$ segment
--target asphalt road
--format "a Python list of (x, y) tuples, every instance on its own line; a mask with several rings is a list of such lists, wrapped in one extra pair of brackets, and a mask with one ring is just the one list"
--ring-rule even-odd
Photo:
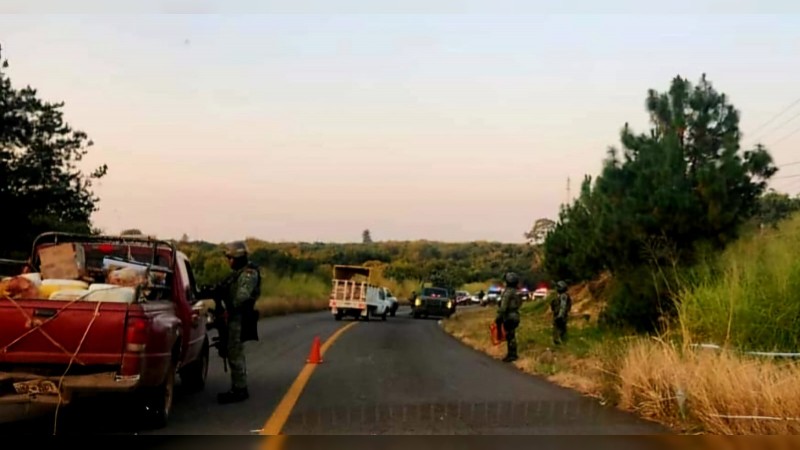
[[(316, 366), (297, 401), (286, 410), (288, 418), (280, 429), (283, 434), (572, 434), (650, 434), (667, 432), (660, 427), (599, 404), (578, 394), (522, 372), (465, 346), (442, 331), (436, 320), (413, 320), (402, 307), (397, 316), (386, 321), (361, 322), (342, 333), (325, 354), (323, 364)], [(218, 358), (212, 359), (206, 391), (194, 394), (177, 393), (172, 417), (168, 427), (158, 430), (136, 430), (116, 399), (98, 400), (63, 408), (59, 415), (58, 434), (82, 435), (87, 434), (251, 435), (259, 433), (305, 365), (313, 337), (318, 336), (324, 341), (350, 321), (335, 322), (328, 312), (265, 319), (260, 324), (260, 341), (246, 344), (251, 399), (247, 402), (229, 405), (217, 405), (215, 393), (228, 389), (230, 381)], [(55, 420), (51, 414), (41, 417), (0, 426), (0, 434), (51, 434)]]

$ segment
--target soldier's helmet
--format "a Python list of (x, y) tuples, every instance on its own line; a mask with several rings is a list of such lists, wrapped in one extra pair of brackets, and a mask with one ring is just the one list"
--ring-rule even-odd
[(225, 256), (231, 258), (237, 258), (246, 257), (249, 253), (248, 247), (244, 241), (235, 241), (226, 245), (224, 251)]
[(517, 274), (513, 272), (509, 272), (505, 274), (504, 279), (507, 284), (512, 286), (516, 286), (519, 282), (519, 278)]
[(567, 285), (563, 280), (561, 280), (557, 282), (557, 291), (562, 293), (565, 292), (566, 292), (568, 286)]

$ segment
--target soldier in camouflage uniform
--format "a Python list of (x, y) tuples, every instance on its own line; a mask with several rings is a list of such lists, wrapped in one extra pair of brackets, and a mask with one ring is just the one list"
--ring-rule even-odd
[(256, 301), (260, 295), (260, 273), (259, 268), (248, 260), (248, 249), (244, 242), (238, 241), (226, 246), (225, 254), (234, 273), (229, 278), (230, 284), (226, 286), (224, 303), (227, 315), (227, 356), (231, 370), (232, 389), (228, 391), (217, 395), (219, 403), (230, 403), (246, 400), (249, 396), (247, 385), (246, 361), (243, 349), (243, 342), (251, 340), (258, 340), (257, 333), (257, 326), (258, 314), (254, 307)]
[(568, 316), (572, 306), (572, 302), (571, 298), (567, 292), (567, 284), (563, 281), (557, 282), (557, 289), (558, 295), (553, 298), (550, 305), (553, 316), (553, 341), (555, 345), (559, 345), (564, 341), (566, 337)]
[(517, 290), (519, 279), (515, 273), (510, 272), (505, 275), (506, 288), (501, 297), (497, 315), (495, 322), (498, 327), (502, 326), (505, 333), (507, 345), (507, 355), (502, 361), (509, 362), (515, 361), (518, 357), (517, 353), (516, 330), (519, 325), (520, 320), (519, 309), (522, 303), (522, 300)]

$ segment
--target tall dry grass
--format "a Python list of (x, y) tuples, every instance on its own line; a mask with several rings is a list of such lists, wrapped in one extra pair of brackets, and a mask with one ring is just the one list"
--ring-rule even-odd
[(800, 365), (746, 357), (728, 352), (684, 349), (672, 343), (650, 339), (640, 339), (630, 344), (619, 364), (618, 372), (619, 406), (637, 412), (645, 417), (658, 420), (685, 429), (695, 429), (714, 434), (794, 434), (800, 431)]
[(262, 297), (295, 300), (293, 299), (308, 300), (328, 299), (331, 287), (330, 283), (318, 276), (311, 274), (295, 274), (282, 277), (270, 272), (266, 272), (262, 278), (261, 291)]
[(257, 301), (256, 308), (262, 317), (323, 310), (327, 308), (330, 289), (330, 284), (320, 277), (310, 274), (296, 274), (288, 276), (280, 277), (273, 273), (267, 272), (262, 279), (261, 292), (262, 298)]
[[(733, 243), (720, 255), (692, 268), (692, 278), (680, 292), (679, 326), (669, 340), (639, 339), (629, 345), (622, 358), (616, 363), (617, 385), (620, 406), (683, 429), (694, 429), (717, 434), (779, 434), (800, 433), (800, 363), (747, 356), (742, 350), (777, 351), (798, 351), (800, 344), (800, 245), (800, 214), (780, 224), (778, 229), (750, 234)], [(707, 342), (721, 344), (723, 351), (696, 349), (689, 344)]]

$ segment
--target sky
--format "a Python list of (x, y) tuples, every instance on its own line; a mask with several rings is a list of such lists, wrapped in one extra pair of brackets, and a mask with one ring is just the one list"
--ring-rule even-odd
[(362, 230), (369, 228), (374, 240), (425, 239), (447, 241), (487, 240), (519, 243), (537, 217), (557, 218), (559, 205), (576, 194), (584, 174), (597, 175), (609, 146), (618, 146), (620, 128), (627, 122), (641, 132), (649, 125), (644, 103), (648, 89), (666, 90), (676, 74), (696, 81), (704, 72), (740, 111), (745, 147), (762, 141), (782, 168), (772, 186), (783, 192), (800, 193), (800, 151), (800, 103), (787, 107), (800, 98), (800, 8), (787, 1), (675, 2), (657, 15), (639, 2), (528, 2), (453, 2), (368, 3), (355, 1), (229, 2), (144, 1), (122, 6), (89, 1), (59, 2), (4, 0), (0, 14), (0, 44), (13, 84), (34, 86), (45, 99), (65, 102), (64, 113), (72, 127), (85, 131), (95, 143), (85, 161), (87, 170), (105, 162), (110, 170), (93, 188), (101, 200), (92, 221), (111, 234), (132, 227), (163, 237), (187, 236), (217, 242), (252, 237), (273, 241), (359, 242)]

